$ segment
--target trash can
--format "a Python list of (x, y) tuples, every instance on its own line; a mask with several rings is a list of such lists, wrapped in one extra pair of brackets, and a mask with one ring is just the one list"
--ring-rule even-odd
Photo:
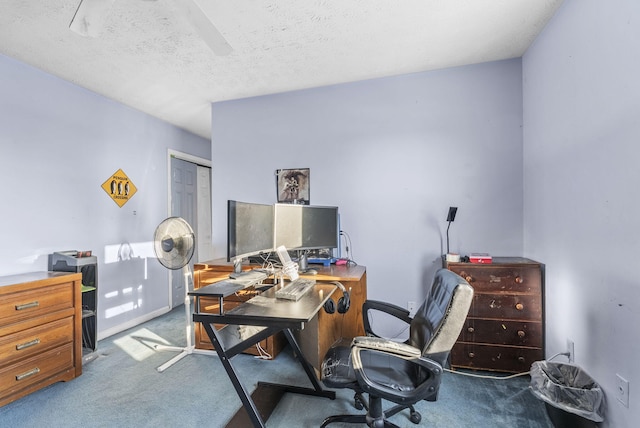
[(602, 422), (604, 418), (605, 405), (604, 394), (600, 386), (581, 368), (572, 364), (551, 362), (546, 360), (534, 362), (531, 368), (531, 374), (530, 389), (534, 395), (545, 402), (550, 417), (557, 428), (568, 427), (592, 427), (596, 426), (594, 422)]

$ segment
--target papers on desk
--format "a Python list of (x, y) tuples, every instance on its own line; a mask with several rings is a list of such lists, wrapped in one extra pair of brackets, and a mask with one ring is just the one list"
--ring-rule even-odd
[(254, 270), (245, 271), (238, 273), (231, 273), (229, 276), (230, 280), (245, 284), (246, 286), (259, 284), (259, 283), (268, 278), (270, 274), (263, 270), (253, 269)]
[(266, 272), (259, 270), (252, 270), (250, 271), (246, 271), (239, 274), (231, 274), (229, 279), (224, 280), (211, 284), (223, 288), (229, 288), (236, 291), (241, 289), (260, 284), (264, 280), (270, 276)]
[(248, 287), (248, 285), (245, 285), (245, 282), (234, 280), (224, 280), (211, 284), (208, 286), (221, 291), (227, 292), (224, 294), (231, 294), (237, 291)]
[(213, 296), (221, 295), (225, 297), (245, 288), (256, 285), (261, 281), (254, 281), (256, 280), (243, 278), (241, 279), (227, 279), (213, 283), (195, 290), (192, 294), (197, 294), (202, 295), (207, 294)]

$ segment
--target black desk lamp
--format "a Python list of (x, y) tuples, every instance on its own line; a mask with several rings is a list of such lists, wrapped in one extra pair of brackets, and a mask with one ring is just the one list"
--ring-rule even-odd
[(450, 207), (448, 212), (447, 219), (448, 224), (446, 233), (447, 241), (447, 254), (449, 254), (449, 229), (450, 225), (455, 219), (458, 207)]

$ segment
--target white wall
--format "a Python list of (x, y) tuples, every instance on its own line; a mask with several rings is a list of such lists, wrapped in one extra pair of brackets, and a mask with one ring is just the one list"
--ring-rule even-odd
[[(3, 242), (0, 246), (0, 275), (47, 270), (48, 253), (66, 250), (91, 250), (98, 258), (99, 297), (98, 302), (99, 315), (98, 320), (99, 337), (110, 334), (167, 309), (169, 295), (167, 271), (155, 259), (150, 243), (156, 226), (167, 216), (167, 153), (170, 148), (210, 160), (210, 142), (7, 57), (0, 55), (0, 169), (3, 179), (0, 215)], [(100, 186), (121, 167), (139, 190), (122, 209), (112, 201)], [(128, 243), (134, 248), (131, 260), (118, 260), (119, 249)]]
[[(608, 403), (605, 427), (622, 428), (636, 426), (640, 416), (640, 369), (637, 361), (640, 354), (637, 327), (640, 323), (640, 285), (635, 258), (640, 252), (638, 225), (640, 206), (637, 196), (640, 179), (639, 159), (640, 113), (640, 3), (632, 0), (597, 1), (593, 0), (567, 0), (523, 59), (524, 85), (525, 208), (524, 212), (525, 252), (546, 262), (547, 356), (564, 351), (567, 338), (574, 340), (576, 362), (604, 388)], [(630, 407), (626, 408), (617, 401), (616, 373), (631, 381)]]
[(449, 206), (459, 206), (458, 215), (450, 230), (451, 250), (462, 253), (487, 252), (497, 255), (522, 255), (522, 135), (521, 60), (499, 62), (367, 81), (213, 104), (212, 123), (214, 245), (218, 256), (225, 256), (226, 228), (226, 199), (266, 203), (276, 202), (275, 169), (310, 167), (310, 204), (340, 206), (342, 228), (351, 236), (353, 255), (357, 262), (367, 267), (369, 297), (390, 301), (405, 307), (409, 300), (422, 301), (445, 248), (446, 218)]

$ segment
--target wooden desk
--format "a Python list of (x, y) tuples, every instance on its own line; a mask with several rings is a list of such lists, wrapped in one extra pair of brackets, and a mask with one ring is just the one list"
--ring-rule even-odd
[[(318, 281), (339, 281), (350, 294), (350, 308), (345, 314), (335, 313), (329, 314), (322, 310), (308, 323), (304, 330), (295, 332), (298, 341), (309, 362), (319, 372), (321, 368), (322, 361), (327, 351), (334, 343), (342, 338), (351, 338), (365, 335), (362, 310), (363, 303), (367, 299), (366, 270), (364, 266), (356, 266), (352, 267), (331, 265), (327, 267), (320, 265), (309, 265), (319, 273), (312, 276)], [(336, 303), (342, 295), (340, 290), (336, 290), (332, 297)]]
[[(351, 304), (349, 310), (344, 314), (328, 314), (324, 310), (320, 310), (315, 317), (308, 322), (304, 330), (295, 332), (298, 341), (308, 360), (315, 369), (319, 372), (324, 355), (333, 343), (342, 338), (351, 338), (364, 335), (362, 306), (367, 297), (366, 270), (364, 266), (338, 266), (334, 265), (326, 266), (313, 264), (309, 266), (319, 272), (317, 275), (307, 276), (318, 281), (339, 281), (349, 291)], [(233, 271), (233, 264), (228, 262), (224, 258), (194, 264), (194, 289), (228, 278), (229, 273)], [(282, 335), (271, 337), (260, 343), (274, 358), (285, 343)], [(199, 349), (214, 349), (201, 324), (196, 324), (195, 329), (195, 346)], [(254, 296), (255, 293), (248, 292), (243, 297), (242, 293), (235, 304), (231, 299), (225, 299), (225, 311), (229, 310)], [(208, 307), (202, 304), (197, 310), (203, 313), (210, 312), (216, 312), (215, 302), (209, 301)], [(244, 264), (243, 271), (259, 267), (259, 265)], [(342, 296), (339, 289), (332, 295), (335, 302)], [(253, 353), (253, 348), (246, 351)]]

